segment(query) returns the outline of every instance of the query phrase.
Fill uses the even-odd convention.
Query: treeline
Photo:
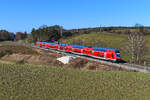
[[[45,41],[57,41],[61,38],[65,38],[73,35],[72,34],[72,33],[66,30],[62,27],[58,25],[54,25],[56,26],[51,26],[47,27],[49,26],[44,26],[37,29],[34,29],[33,27],[31,34],[30,33],[28,40],[29,38],[29,42],[43,41],[47,42]]]
[[[138,26],[136,25],[132,27],[112,27],[114,26],[110,27],[101,27],[89,28],[75,29],[68,30],[69,32],[79,34],[86,34],[94,32],[108,32],[114,34],[130,34],[130,31],[136,32],[137,31],[137,27],[139,27],[141,32],[145,35],[150,35],[150,27]]]
[[[0,30],[0,41],[5,41],[9,40],[13,41],[15,37],[14,33],[9,32],[5,30]]]
[[[62,27],[58,25],[53,25],[55,26],[41,26],[40,28],[36,29],[33,28],[30,35],[29,36],[28,40],[30,41],[28,42],[44,41],[57,41],[61,38],[65,38],[75,35],[82,34],[86,34],[94,32],[107,32],[111,33],[120,34],[123,29],[130,29],[126,27],[101,27],[91,28],[77,29],[67,30]],[[129,30],[124,30],[126,31],[121,33],[128,34],[129,32]],[[135,29],[134,26],[133,28],[129,28],[131,29]],[[119,30],[121,31],[118,31]]]
[[[21,33],[23,32],[17,32],[15,36],[15,40],[18,41],[19,40],[26,39],[28,36],[27,32]]]
[[[30,42],[43,41],[57,41],[61,39],[59,38],[65,38],[75,35],[84,34],[88,34],[94,32],[92,33],[97,32],[103,32],[115,34],[127,34],[127,35],[131,33],[129,32],[137,32],[137,28],[137,26],[139,30],[138,31],[142,32],[145,35],[150,35],[150,27],[145,27],[141,25],[136,25],[133,27],[101,27],[89,28],[75,29],[67,30],[62,27],[58,25],[53,25],[55,26],[41,26],[40,28],[36,29],[33,28],[30,34],[25,33],[27,32],[21,33],[23,32],[17,32],[16,34],[9,32],[5,30],[1,30],[0,33],[0,41],[13,40],[11,41],[15,40],[18,41],[16,40],[21,40],[27,38],[28,38],[29,43]]]
[[[6,30],[0,30],[0,41],[15,41],[24,39],[28,37],[28,36],[26,32],[22,33],[23,32],[18,32],[15,34],[11,32],[9,32]]]
[[[35,43],[37,41],[49,41],[53,42],[54,41],[58,41],[62,39],[62,38],[66,38],[72,36],[81,34],[85,34],[97,32],[105,32],[115,34],[127,34],[127,35],[131,33],[129,32],[140,32],[144,34],[145,35],[150,35],[150,27],[147,27],[136,25],[133,27],[103,27],[89,28],[77,29],[67,30],[62,27],[58,25],[53,25],[55,26],[41,26],[40,28],[36,29],[33,28],[30,35],[29,36],[28,40],[30,41],[28,42],[33,42]]]

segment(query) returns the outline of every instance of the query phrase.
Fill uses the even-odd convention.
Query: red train
[[[58,43],[60,44],[55,43],[43,42],[36,42],[36,46],[42,47],[49,48],[57,50],[59,50],[63,51],[77,54],[82,55],[90,56],[96,58],[106,60],[113,61],[117,62],[115,61],[119,61],[121,60],[121,56],[120,51],[119,49],[110,48],[96,47],[91,47],[91,48],[87,46],[77,45],[68,44],[64,44]]]

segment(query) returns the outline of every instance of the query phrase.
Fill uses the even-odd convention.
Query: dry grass
[[[6,55],[9,54],[17,53],[22,54],[27,54],[38,55],[38,52],[37,52],[31,48],[25,47],[26,46],[21,46],[17,45],[19,46],[11,45],[2,45],[4,46],[0,46],[0,53],[1,57]]]

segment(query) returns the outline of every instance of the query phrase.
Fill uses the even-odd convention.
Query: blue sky
[[[37,28],[43,25],[60,25],[67,29],[78,28],[90,27],[107,26],[132,26],[137,23],[139,23],[146,26],[150,26],[150,8],[149,3],[150,5],[150,0],[0,0],[0,29],[5,29],[11,32],[16,32],[20,31],[23,32],[25,31],[30,32],[32,28]]]

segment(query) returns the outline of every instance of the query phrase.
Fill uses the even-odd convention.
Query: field
[[[125,72],[108,72],[81,70],[66,68],[61,68],[42,66],[20,65],[0,64],[0,100],[55,100],[149,100],[150,98],[150,94],[149,96],[150,90],[150,78],[149,80],[150,75],[148,74],[137,73]]]

